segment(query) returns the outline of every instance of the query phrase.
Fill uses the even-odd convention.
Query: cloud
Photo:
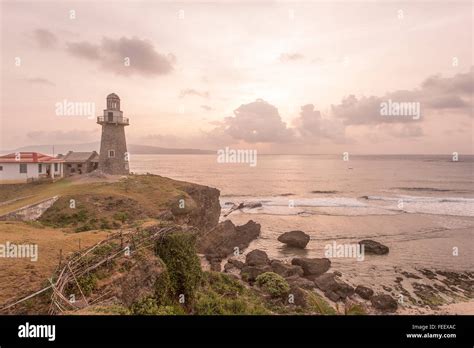
[[[52,33],[49,31],[45,29],[36,29],[33,34],[36,41],[36,42],[40,48],[45,49],[53,48],[57,46],[58,41],[57,37]]]
[[[186,97],[187,96],[197,96],[205,98],[208,98],[210,95],[208,91],[200,91],[193,89],[183,89],[185,90],[181,90],[179,97],[182,98]]]
[[[294,131],[288,128],[285,122],[283,122],[276,107],[261,99],[255,101],[248,104],[243,104],[234,111],[234,116],[224,118],[220,126],[213,131],[214,135],[224,136],[230,136],[232,139],[249,143],[270,142],[287,142],[293,140],[294,136]]]
[[[292,122],[294,123],[300,137],[303,142],[317,142],[321,139],[330,139],[339,142],[345,142],[345,127],[339,119],[331,119],[323,118],[319,110],[315,110],[314,104],[308,104],[301,107],[300,116]]]
[[[419,124],[397,124],[391,125],[385,124],[376,126],[377,132],[384,133],[397,138],[417,138],[423,136],[424,134],[423,130]]]
[[[176,57],[171,54],[164,54],[158,53],[153,45],[150,41],[140,39],[136,37],[131,38],[123,37],[119,39],[112,39],[104,37],[101,43],[97,45],[87,42],[69,42],[67,45],[67,50],[70,54],[80,58],[96,61],[100,61],[103,69],[109,71],[122,75],[128,75],[137,74],[150,77],[151,76],[167,74],[171,72],[176,61]]]
[[[55,86],[55,84],[49,80],[44,78],[28,78],[24,80],[26,81],[33,84],[40,84],[52,86]]]
[[[386,123],[402,123],[419,122],[432,113],[439,113],[447,110],[453,113],[472,116],[472,95],[474,88],[474,74],[472,68],[470,72],[458,74],[452,77],[444,78],[438,75],[427,78],[421,85],[420,89],[408,90],[399,90],[394,92],[388,93],[383,97],[375,96],[357,98],[353,95],[343,98],[340,104],[331,106],[332,112],[335,117],[342,119],[345,125],[381,124]],[[381,103],[390,101],[389,100],[396,102],[414,102],[419,103],[421,116],[418,120],[411,117],[387,117],[381,115]]]
[[[207,105],[201,105],[200,107],[204,110],[209,111],[213,110],[213,108]]]
[[[279,57],[279,61],[285,63],[300,60],[301,60],[305,57],[302,54],[298,53],[282,53]]]
[[[73,129],[75,130],[65,131],[58,130],[52,131],[36,131],[28,132],[26,135],[27,138],[38,143],[49,143],[52,139],[57,143],[80,143],[90,141],[96,141],[98,138],[99,129],[89,130],[81,130]]]
[[[89,42],[84,41],[82,42],[74,42],[67,43],[67,51],[71,54],[81,58],[84,58],[94,60],[99,60],[101,56],[100,55],[100,46],[89,43]]]

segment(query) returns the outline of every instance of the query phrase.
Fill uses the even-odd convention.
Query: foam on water
[[[385,207],[391,209],[395,209],[397,208],[409,213],[419,213],[441,215],[464,216],[474,216],[474,198],[450,197],[431,197],[415,196],[401,195],[396,197],[374,196],[368,196],[367,201],[381,201],[385,203]]]
[[[458,216],[474,216],[474,199],[470,198],[446,197],[419,197],[413,196],[401,195],[399,196],[367,196],[359,198],[345,197],[321,197],[315,198],[271,197],[256,197],[252,199],[244,196],[240,197],[232,197],[233,203],[261,203],[262,207],[252,208],[244,208],[244,212],[248,213],[263,214],[286,215],[316,214],[343,215],[351,216],[356,215],[389,215],[403,213],[415,213]],[[224,204],[230,202],[224,196],[221,200],[221,205],[225,212],[232,207],[232,204]]]

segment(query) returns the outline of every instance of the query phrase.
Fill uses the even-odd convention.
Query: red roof
[[[7,155],[0,156],[0,163],[60,163],[64,162],[64,160],[40,153],[34,152],[21,152],[17,153],[11,153]]]

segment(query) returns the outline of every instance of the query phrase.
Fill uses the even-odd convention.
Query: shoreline
[[[456,267],[450,267],[449,263],[433,265],[421,256],[412,255],[411,258],[427,261],[416,265],[402,257],[406,245],[411,245],[416,251],[417,245],[423,246],[428,254],[445,243],[439,236],[463,234],[467,243],[473,243],[469,236],[472,228],[466,225],[462,228],[435,230],[428,234],[423,233],[421,239],[414,239],[413,233],[409,233],[411,224],[406,224],[407,215],[403,216],[408,232],[390,233],[386,235],[365,233],[344,235],[343,231],[339,230],[336,238],[330,236],[336,226],[346,225],[349,232],[358,226],[370,227],[371,216],[335,216],[319,215],[311,217],[311,224],[298,222],[309,218],[297,216],[280,216],[273,222],[257,213],[248,213],[240,211],[227,217],[238,224],[250,218],[262,224],[262,235],[251,243],[247,251],[258,249],[267,252],[270,257],[286,262],[292,257],[298,256],[313,257],[324,257],[323,245],[329,242],[352,242],[363,239],[372,238],[390,246],[390,254],[381,256],[369,256],[368,260],[360,262],[332,258],[331,272],[335,271],[342,273],[341,280],[355,287],[358,283],[367,285],[376,292],[388,294],[398,300],[400,295],[404,296],[405,304],[399,303],[399,310],[396,314],[406,314],[410,313],[429,314],[443,313],[450,314],[463,314],[463,304],[473,300],[474,274],[469,272],[474,266],[461,266],[456,262]],[[306,250],[288,249],[275,240],[279,234],[291,230],[302,230],[312,236]],[[386,215],[387,221],[375,224],[393,225],[398,216]],[[425,214],[414,214],[408,217],[415,221],[420,217],[432,221],[432,217]],[[464,257],[469,255],[468,244],[460,242],[455,245],[462,245]],[[460,219],[470,224],[474,222],[474,218],[464,217]],[[470,307],[465,312],[474,315],[474,308]],[[455,288],[455,282],[463,285],[464,289]],[[452,279],[436,273],[447,273]],[[431,251],[428,245],[435,242]],[[447,216],[439,216],[438,220],[442,220]],[[461,277],[467,277],[465,284]],[[428,305],[432,305],[430,309],[423,308]],[[328,232],[323,236],[320,231]]]
[[[45,224],[55,229],[54,233],[80,237],[83,231],[97,232],[103,229],[112,233],[125,230],[132,235],[154,230],[167,226],[194,234],[197,242],[197,250],[210,265],[207,277],[218,271],[224,278],[229,276],[259,299],[271,307],[271,314],[283,314],[294,310],[311,313],[323,303],[326,308],[321,314],[332,312],[344,314],[354,311],[358,314],[375,314],[387,311],[394,314],[405,314],[411,311],[427,314],[461,311],[463,300],[472,295],[473,274],[440,271],[430,267],[415,271],[408,267],[400,267],[390,272],[387,263],[382,261],[401,256],[397,244],[404,240],[392,242],[379,233],[367,234],[372,227],[377,232],[381,223],[394,229],[398,225],[389,220],[399,218],[393,215],[385,216],[386,221],[372,221],[370,217],[359,216],[343,217],[319,215],[315,217],[281,216],[270,220],[262,215],[237,212],[224,221],[218,189],[153,175],[131,175],[112,180],[83,177],[49,184],[17,186],[5,191],[1,201],[7,201],[16,196],[24,196],[26,191],[41,198],[53,192],[60,197],[36,222],[30,224],[18,222],[33,232]],[[369,262],[355,263],[359,267],[366,267],[351,271],[336,259],[327,260],[321,252],[322,242],[335,237],[355,241],[371,237],[390,246],[390,254],[368,256]],[[264,294],[262,284],[255,284],[256,278],[263,274],[273,274],[283,286],[290,287],[290,295],[298,294],[300,305],[287,305],[285,298],[273,299]],[[280,233],[297,229],[310,233],[309,243],[305,249],[286,248],[278,242],[278,248],[271,247]],[[365,300],[353,290],[363,285],[372,288],[373,294]],[[410,236],[411,227],[405,215],[406,233],[388,233],[388,236]],[[362,220],[363,234],[354,234],[354,220]],[[82,214],[69,208],[70,197],[77,200]],[[306,274],[305,264],[316,265],[317,273]],[[380,308],[375,309],[372,297],[385,301]],[[133,298],[143,292],[139,281],[136,291],[128,294]],[[317,296],[318,306],[307,307],[312,296]],[[252,260],[248,259],[250,254],[264,258],[255,265]],[[333,298],[332,290],[327,294],[328,286],[335,288],[341,298]],[[391,283],[372,284],[369,280],[390,280]],[[52,250],[48,266],[52,267],[56,261]],[[397,305],[398,294],[403,294],[405,301]],[[308,226],[297,226],[302,222],[312,221]],[[0,227],[8,230],[8,222],[4,222]],[[431,220],[424,216],[421,225]],[[128,209],[132,209],[133,215],[124,214]],[[126,298],[128,305],[137,301]],[[344,229],[351,232],[349,236],[344,236]],[[81,224],[77,225],[78,221],[74,216],[81,217]],[[430,309],[425,312],[421,308],[428,305]],[[149,254],[147,262],[155,262]],[[147,276],[140,270],[139,277]],[[412,245],[417,240],[408,240]],[[238,257],[234,254],[237,245]],[[469,304],[465,311],[472,310]],[[321,269],[321,262],[326,265]],[[115,274],[114,270],[108,277]]]

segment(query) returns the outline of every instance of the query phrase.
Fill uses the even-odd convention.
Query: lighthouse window
[[[115,156],[115,151],[113,150],[109,150],[108,153],[108,157],[110,158],[114,158]]]

